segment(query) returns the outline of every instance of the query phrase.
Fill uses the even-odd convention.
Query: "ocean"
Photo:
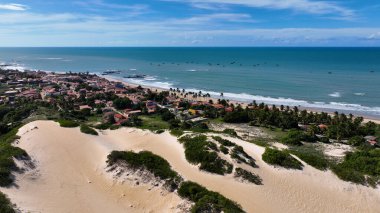
[[[300,106],[328,112],[336,111],[374,118],[380,118],[380,48],[221,48],[124,48],[98,48],[0,48],[0,63],[11,64],[13,68],[52,71],[88,72],[100,74],[108,70],[121,70],[120,74],[113,74],[113,77],[132,83],[163,88],[181,88],[192,91],[202,91],[218,98],[222,91],[225,99],[249,102],[254,100],[270,104]],[[144,79],[122,78],[136,74],[147,75]]]

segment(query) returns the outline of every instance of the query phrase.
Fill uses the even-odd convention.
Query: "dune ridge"
[[[288,170],[267,165],[261,159],[264,148],[243,141],[235,138],[226,138],[243,147],[248,154],[255,158],[259,168],[254,168],[244,165],[239,165],[245,169],[253,172],[261,177],[264,185],[256,185],[239,182],[231,175],[221,176],[199,171],[197,167],[188,163],[185,158],[184,149],[177,139],[166,132],[158,135],[150,132],[131,128],[123,128],[116,130],[105,130],[97,136],[86,135],[80,132],[79,128],[70,129],[62,128],[56,123],[49,121],[38,121],[27,124],[18,131],[21,138],[17,145],[26,150],[36,163],[36,169],[16,176],[17,187],[5,188],[0,189],[21,209],[33,212],[175,212],[182,211],[177,207],[185,202],[175,193],[163,193],[162,189],[157,187],[150,190],[151,186],[142,184],[137,186],[128,182],[122,182],[113,179],[112,175],[106,172],[106,157],[111,151],[116,150],[150,151],[166,159],[177,172],[185,179],[196,182],[237,202],[248,212],[377,212],[380,207],[380,190],[353,184],[339,180],[331,171],[323,172],[306,165],[303,171]]]

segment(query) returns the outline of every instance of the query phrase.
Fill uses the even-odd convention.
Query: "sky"
[[[31,46],[54,46],[168,46],[275,46],[350,46],[380,47],[380,0],[225,0],[63,0],[0,0],[0,46],[6,47]]]

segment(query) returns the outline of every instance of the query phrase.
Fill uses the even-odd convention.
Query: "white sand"
[[[242,164],[242,168],[250,170],[261,176],[264,185],[260,186],[238,182],[230,175],[225,177],[202,172],[186,161],[182,145],[177,142],[175,138],[166,133],[158,135],[140,130],[125,128],[113,131],[107,130],[103,136],[91,136],[80,133],[78,129],[65,129],[50,121],[39,121],[27,125],[20,132],[37,125],[38,129],[23,134],[19,146],[24,149],[37,161],[38,175],[33,179],[27,175],[19,175],[16,182],[20,188],[0,189],[5,193],[21,208],[35,212],[173,212],[181,200],[176,194],[172,193],[162,197],[158,188],[148,191],[149,186],[135,186],[127,184],[113,183],[104,171],[106,156],[112,150],[132,150],[137,151],[148,150],[167,159],[174,169],[182,175],[185,179],[197,182],[212,190],[217,191],[227,197],[240,203],[247,212],[379,212],[380,206],[380,190],[352,184],[340,180],[330,172],[322,172],[306,165],[303,171],[295,171],[275,168],[264,163],[261,159],[264,148],[230,137],[230,140],[244,147],[245,151],[256,159],[260,168],[254,169]],[[120,196],[125,193],[125,197]]]

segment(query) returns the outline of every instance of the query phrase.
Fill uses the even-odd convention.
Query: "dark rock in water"
[[[373,73],[376,72],[372,70],[369,72]]]
[[[332,74],[332,72],[328,72],[328,74]]]

